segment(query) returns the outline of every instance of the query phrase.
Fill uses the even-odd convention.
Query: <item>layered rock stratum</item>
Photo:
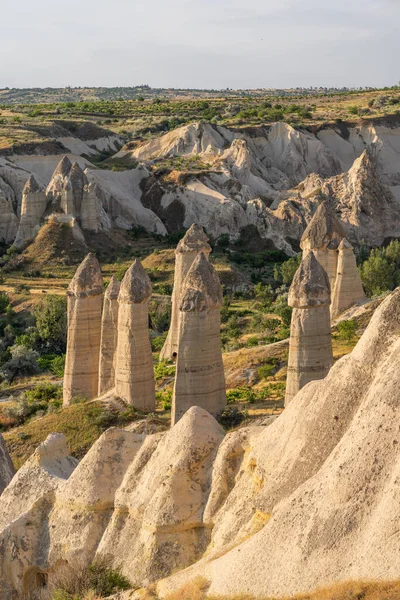
[[[336,362],[324,380],[308,382],[273,424],[244,427],[227,434],[207,411],[196,406],[189,409],[169,432],[144,435],[117,429],[107,430],[78,465],[68,457],[63,436],[51,436],[12,479],[0,498],[0,592],[10,600],[52,578],[61,564],[87,564],[101,558],[120,568],[136,588],[155,582],[160,597],[200,576],[206,581],[211,595],[245,595],[278,598],[344,580],[399,579],[399,442],[400,412],[399,408],[400,292],[398,288],[382,302],[353,351]]]

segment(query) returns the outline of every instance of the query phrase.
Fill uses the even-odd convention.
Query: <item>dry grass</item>
[[[346,582],[319,589],[311,593],[295,595],[281,600],[400,600],[400,581],[386,582],[372,581],[370,582]],[[179,590],[168,595],[164,600],[276,600],[275,598],[259,597],[255,598],[248,595],[224,596],[214,596],[206,594],[208,586],[205,578],[197,578],[181,587]],[[148,596],[144,596],[142,600],[156,600],[156,596],[150,594]]]

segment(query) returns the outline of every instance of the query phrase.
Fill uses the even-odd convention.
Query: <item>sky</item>
[[[0,0],[0,87],[131,86],[146,84],[155,87],[235,89],[254,88],[284,88],[302,86],[347,87],[395,85],[400,79],[400,0],[130,0]]]

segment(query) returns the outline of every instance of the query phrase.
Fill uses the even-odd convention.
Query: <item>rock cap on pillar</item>
[[[204,231],[202,227],[194,223],[190,227],[186,232],[185,236],[179,242],[176,249],[176,253],[198,252],[202,251],[211,252],[211,248],[209,244],[208,245],[209,240]]]
[[[53,178],[58,175],[60,175],[63,177],[67,176],[70,172],[72,167],[72,164],[67,155],[66,156],[65,154],[56,167],[56,168],[53,173],[52,178]]]
[[[111,278],[108,286],[105,293],[105,299],[108,300],[114,300],[118,299],[119,294],[121,285],[115,275],[114,274]]]
[[[147,273],[138,258],[135,260],[126,272],[121,284],[118,299],[119,303],[130,304],[143,304],[150,299],[152,292],[152,286],[151,281]]]
[[[44,187],[39,185],[36,179],[32,173],[25,184],[22,194],[25,195],[29,193],[35,193],[41,191],[45,191]]]
[[[328,201],[324,200],[318,207],[315,213],[303,234],[301,238],[300,245],[303,250],[322,249],[336,249],[341,241],[345,236],[344,230],[336,216],[333,209]]]
[[[223,294],[221,285],[217,274],[214,268],[208,261],[204,252],[200,252],[194,261],[185,279],[182,290],[182,298],[180,308],[181,312],[201,312],[205,310],[222,307],[223,301]]]
[[[310,308],[327,305],[331,304],[331,292],[329,278],[325,270],[315,257],[311,250],[303,259],[295,275],[289,291],[288,300],[289,307],[298,308]]]
[[[100,265],[97,259],[93,253],[89,253],[79,266],[67,290],[67,296],[84,297],[100,295],[104,292],[104,285]]]

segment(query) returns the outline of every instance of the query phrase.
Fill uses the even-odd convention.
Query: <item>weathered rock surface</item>
[[[226,390],[220,338],[220,311],[222,304],[222,289],[215,270],[208,262],[205,255],[202,251],[195,259],[185,278],[181,290],[180,312],[178,346],[176,373],[173,396],[171,421],[174,425],[191,406],[200,406],[216,417],[222,413],[226,405]]]
[[[337,318],[343,312],[355,304],[361,304],[366,301],[366,297],[363,288],[359,271],[357,267],[355,254],[351,245],[347,240],[343,239],[340,244],[338,250],[338,262],[336,280],[333,290],[331,312],[332,319]]]
[[[188,272],[198,254],[202,251],[207,258],[210,253],[211,248],[208,243],[208,239],[203,230],[200,226],[193,224],[187,231],[185,235],[179,243],[175,252],[175,261],[174,284],[172,295],[172,307],[170,328],[165,342],[160,354],[160,360],[171,360],[176,359],[178,351],[179,326],[180,318],[180,304],[182,296],[182,291],[183,283]]]
[[[99,385],[98,394],[101,395],[115,386],[115,375],[116,355],[118,335],[118,297],[120,289],[120,284],[116,277],[112,276],[104,296],[104,300],[102,316],[100,353],[99,376]]]
[[[285,407],[291,402],[296,395],[308,382],[324,378],[333,364],[333,359],[330,320],[330,305],[331,301],[329,277],[310,249],[303,259],[301,264],[295,275],[289,291],[288,303],[293,309],[291,322],[285,403]]]
[[[23,190],[22,197],[21,214],[18,231],[14,243],[15,246],[20,247],[27,241],[33,239],[40,228],[47,204],[46,190],[44,186],[40,186],[32,174],[27,182]]]
[[[161,597],[200,575],[210,583],[210,595],[246,595],[278,598],[340,581],[399,578],[399,478],[400,376],[398,365],[400,350],[400,288],[383,301],[353,352],[336,362],[325,379],[308,383],[273,424],[239,429],[224,436],[223,430],[206,411],[193,406],[170,431],[141,438],[136,434],[111,429],[95,444],[69,479],[57,478],[60,484],[51,495],[37,485],[34,460],[25,466],[24,476],[34,483],[32,501],[19,500],[18,474],[0,498],[0,516],[7,506],[15,506],[8,525],[0,531],[0,591],[12,600],[24,585],[33,585],[32,573],[52,574],[63,559],[91,561],[92,557],[107,558],[120,567],[135,588],[164,577],[156,586]],[[14,560],[7,559],[12,549]]]
[[[116,355],[115,382],[116,394],[124,401],[143,411],[150,412],[155,409],[155,385],[153,361],[148,326],[148,306],[152,291],[152,285],[149,277],[137,258],[126,273],[121,284],[118,300],[119,307],[118,316],[118,338]]]
[[[0,496],[4,489],[10,482],[15,473],[15,470],[11,459],[7,449],[3,438],[0,433]]]
[[[68,304],[68,331],[67,348],[63,390],[64,406],[69,404],[74,396],[82,396],[88,399],[96,398],[98,390],[102,308],[104,288],[100,266],[95,256],[91,252],[78,268],[70,284],[67,292]]]

